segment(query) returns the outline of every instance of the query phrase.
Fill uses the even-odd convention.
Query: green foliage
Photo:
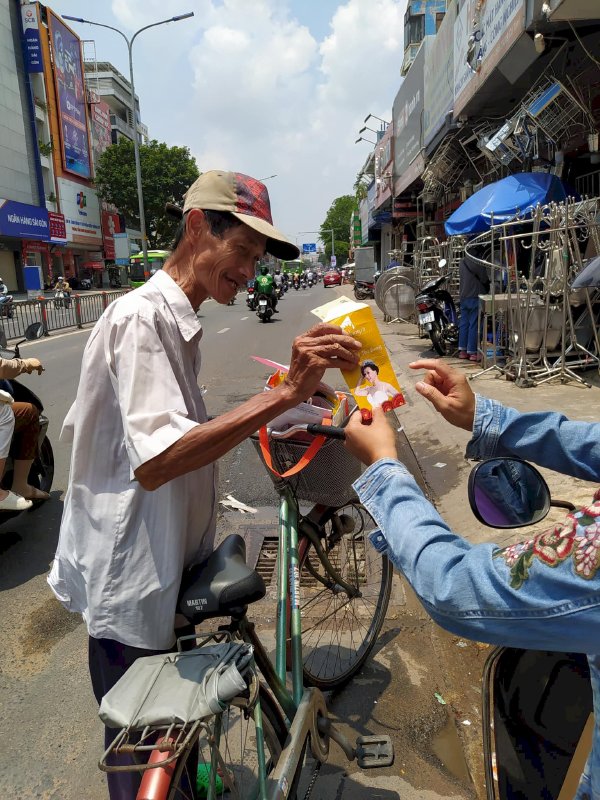
[[[195,160],[187,147],[170,147],[153,139],[148,145],[140,145],[140,157],[145,216],[149,249],[169,248],[178,222],[165,215],[165,203],[171,202],[179,205],[183,204],[183,195],[200,174]],[[139,214],[133,142],[124,138],[116,144],[111,146],[101,155],[96,170],[96,185],[100,196],[106,201],[114,204],[125,216],[129,225],[139,230]]]
[[[351,195],[344,195],[337,198],[333,201],[321,226],[320,233],[322,239],[326,247],[326,251],[330,256],[331,252],[331,235],[330,230],[333,229],[336,242],[336,256],[338,252],[337,241],[345,245],[347,254],[349,239],[349,232],[352,213],[355,206],[355,198]]]
[[[339,266],[345,263],[348,259],[349,249],[349,245],[348,241],[335,240],[335,253],[337,260],[337,265]],[[329,262],[331,255],[331,240],[325,245],[325,251],[327,262]]]

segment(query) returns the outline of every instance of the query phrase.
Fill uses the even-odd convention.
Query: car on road
[[[335,286],[341,286],[342,282],[342,277],[340,273],[336,270],[330,270],[325,273],[323,279],[323,283],[324,287]]]

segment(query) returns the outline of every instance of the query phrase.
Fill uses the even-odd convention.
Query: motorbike
[[[80,282],[80,289],[85,290],[90,290],[93,288],[93,284],[91,279],[89,278],[83,278]]]
[[[66,309],[70,308],[71,304],[71,298],[69,293],[61,290],[56,290],[54,296],[54,307],[58,309]]]
[[[374,298],[375,286],[375,282],[364,281],[360,281],[356,280],[354,283],[354,294],[357,300],[372,299]]]
[[[511,800],[515,798],[573,798],[591,746],[593,723],[593,700],[588,661],[584,654],[521,649],[512,647],[496,647],[490,653],[483,668],[482,703],[482,726],[487,800]],[[490,527],[506,529],[537,523],[545,517],[552,506],[575,511],[572,503],[552,499],[546,482],[535,467],[519,459],[502,457],[485,460],[476,465],[470,475],[468,492],[471,508],[479,521]],[[503,491],[502,475],[509,476],[508,484],[521,488],[515,503],[513,493]]]
[[[247,292],[246,301],[248,308],[252,311],[254,311],[256,307],[256,295],[255,290],[253,285],[247,287]]]
[[[300,281],[300,285],[303,290],[305,290],[307,287],[307,282],[305,278],[302,278]]]
[[[278,286],[276,286],[276,290],[277,298],[280,299],[283,297],[284,293],[284,288],[282,284]]]
[[[293,283],[294,288],[297,292],[299,290],[300,286],[300,282],[297,280],[296,279]]]
[[[273,314],[273,310],[270,297],[260,293],[257,300],[257,308],[256,313],[259,319],[264,323],[269,322],[271,317]]]
[[[14,300],[12,295],[7,294],[0,296],[0,318],[3,317],[10,319],[12,319],[14,315]]]
[[[28,479],[29,484],[46,492],[51,491],[54,473],[54,458],[52,446],[47,434],[49,421],[44,412],[43,404],[36,394],[27,386],[15,379],[1,381],[3,387],[11,394],[16,402],[27,402],[36,406],[40,412],[40,432],[38,442],[37,454],[33,462]],[[24,333],[24,338],[19,341],[9,351],[5,332],[0,330],[0,349],[9,358],[20,358],[20,345],[27,341],[35,341],[43,336],[43,325],[39,322],[30,324]],[[1,484],[3,488],[10,489],[13,481],[13,462],[12,455],[8,456]],[[22,512],[14,511],[0,511],[0,524]]]
[[[414,300],[418,311],[418,322],[429,335],[434,349],[441,356],[447,355],[457,348],[459,331],[458,324],[458,313],[453,298],[447,290],[442,287],[448,277],[443,275],[426,283]],[[446,261],[442,260],[439,264],[440,268],[444,268]]]
[[[116,277],[110,279],[109,283],[109,287],[115,289],[122,288],[122,284],[120,278]]]

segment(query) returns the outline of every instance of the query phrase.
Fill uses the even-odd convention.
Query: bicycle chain
[[[317,762],[308,785],[304,796],[304,800],[309,800],[313,789],[318,777],[322,763],[318,761]]]

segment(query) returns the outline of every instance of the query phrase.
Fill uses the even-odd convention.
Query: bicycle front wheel
[[[299,544],[303,666],[305,682],[326,691],[343,686],[362,666],[374,645],[386,615],[392,583],[392,566],[386,556],[377,552],[368,541],[368,536],[377,526],[370,513],[357,501],[338,509],[328,508],[321,512],[316,522],[320,530],[321,545],[328,560],[345,582],[355,588],[356,594],[352,596],[338,584],[318,556],[314,544],[305,534]]]
[[[231,705],[222,714],[211,719],[208,726],[211,733],[203,732],[197,741],[197,746],[190,747],[178,761],[172,777],[166,800],[199,800],[208,796],[208,789],[211,779],[211,761],[214,748],[218,753],[214,796],[216,800],[255,800],[259,795],[259,766],[255,723],[253,717],[245,708]],[[272,771],[281,754],[287,733],[284,721],[271,695],[262,686],[259,691],[267,775]]]

